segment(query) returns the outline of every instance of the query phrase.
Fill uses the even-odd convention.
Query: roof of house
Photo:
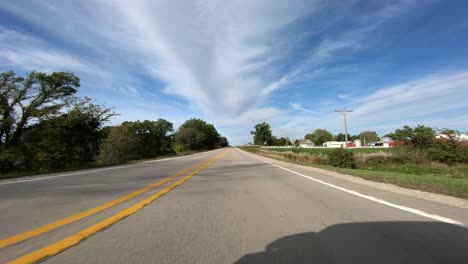
[[[307,139],[302,139],[304,140],[299,140],[299,143],[302,144],[314,144],[311,140]]]
[[[385,142],[391,142],[394,140],[392,138],[388,137],[382,137],[380,141]]]

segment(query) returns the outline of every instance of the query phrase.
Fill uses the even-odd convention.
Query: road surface
[[[401,194],[376,189],[340,178],[314,173],[295,165],[286,165],[233,148],[229,148],[179,158],[92,170],[0,181],[0,263],[24,263],[42,261],[47,264],[78,263],[468,263],[468,230],[464,225],[468,220],[468,210],[419,199]]]

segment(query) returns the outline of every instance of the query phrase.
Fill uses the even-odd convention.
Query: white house
[[[315,145],[312,141],[308,139],[303,139],[305,140],[299,140],[299,147],[303,148],[307,148],[314,147]]]

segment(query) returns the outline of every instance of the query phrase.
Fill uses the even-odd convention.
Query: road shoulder
[[[340,173],[314,167],[301,165],[257,154],[241,150],[244,153],[260,157],[269,162],[290,168],[297,168],[314,173],[318,173],[340,179],[357,184],[378,189],[408,196],[433,202],[464,209],[468,209],[468,200],[450,196],[405,188],[391,184],[371,181],[347,174]]]

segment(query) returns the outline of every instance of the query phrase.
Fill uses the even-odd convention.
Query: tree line
[[[131,160],[146,159],[166,155],[174,155],[179,152],[207,150],[230,145],[228,140],[220,135],[213,125],[199,119],[191,119],[183,123],[176,132],[172,123],[164,119],[126,122],[116,126],[104,126],[116,114],[112,108],[92,103],[90,98],[80,98],[76,96],[81,80],[71,72],[55,72],[51,73],[31,72],[24,77],[19,76],[12,71],[0,72],[0,173],[47,172],[51,171],[101,165],[117,164]]]
[[[434,140],[437,134],[444,134],[449,136],[448,140],[452,139],[452,140],[456,141],[456,136],[461,132],[449,129],[437,129],[418,124],[416,127],[405,126],[383,136],[388,137],[393,140],[398,141],[407,146],[411,146],[418,149],[424,149],[434,144]],[[272,135],[271,127],[267,122],[257,124],[254,128],[255,130],[250,132],[253,136],[254,145],[279,146],[283,146],[292,145],[293,143],[286,137],[278,138]],[[303,139],[308,139],[313,142],[316,146],[321,146],[328,141],[345,141],[345,136],[342,132],[335,135],[324,129],[315,129],[314,131],[305,135]],[[348,135],[348,140],[353,141],[359,139],[363,144],[375,142],[381,140],[376,131],[367,130],[355,135]]]
[[[447,164],[464,164],[468,163],[468,142],[459,141],[460,132],[452,129],[439,129],[423,126],[425,125],[417,125],[416,127],[404,126],[384,136],[399,142],[400,149],[404,151],[407,155],[398,155],[396,159],[401,158],[400,162],[404,163],[417,157],[425,161],[434,161]],[[265,122],[256,125],[251,133],[254,137],[254,145],[280,146],[290,145],[291,143],[279,143],[272,134],[270,125]],[[305,135],[303,139],[308,139],[315,143],[316,146],[321,146],[324,142],[333,140],[340,141],[345,141],[345,136],[341,133],[335,135],[324,129],[317,129],[310,133]],[[363,142],[374,142],[379,140],[378,134],[374,131],[366,131],[354,136],[348,135],[349,140],[359,139]],[[339,161],[349,157],[352,161],[352,155],[343,150],[336,150],[336,157],[331,157]],[[442,134],[446,137],[437,139],[436,134]],[[299,146],[298,141],[296,139],[294,145]]]
[[[280,146],[290,146],[294,143],[287,137],[282,137],[278,138],[272,134],[271,126],[266,122],[255,125],[254,130],[250,132],[253,137],[253,145]],[[334,135],[330,132],[324,129],[317,129],[312,132],[305,135],[303,139],[308,139],[312,141],[316,146],[322,146],[323,143],[334,140],[337,141],[345,141],[345,135],[341,133]],[[352,140],[359,139],[364,142],[374,142],[379,140],[378,134],[374,131],[365,131],[357,135],[352,136],[348,134],[348,140]],[[298,144],[298,140],[295,140],[294,144]]]
[[[272,133],[271,128],[269,124],[265,122],[257,124],[254,128],[255,130],[250,132],[253,137],[254,146],[255,145],[280,146],[285,146],[292,145],[292,143],[290,139],[286,137],[284,137],[278,138],[272,135]]]

